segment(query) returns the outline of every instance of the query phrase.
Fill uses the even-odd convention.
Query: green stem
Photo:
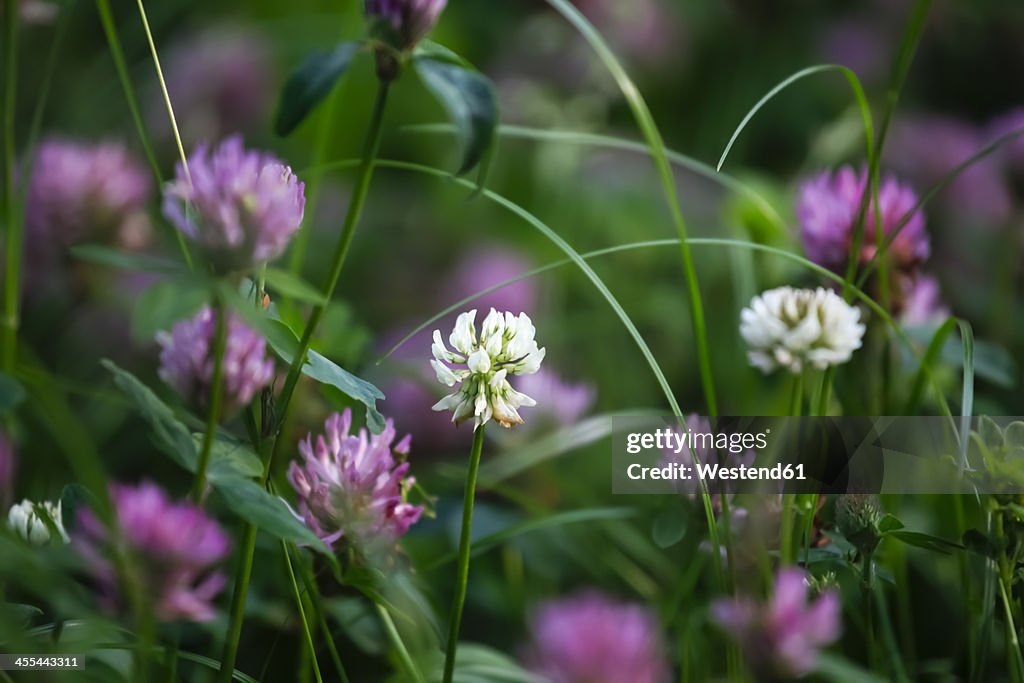
[[[336,670],[342,683],[349,683],[349,678],[341,660],[340,655],[334,642],[334,638],[322,609],[316,609],[316,614],[323,637]],[[323,603],[313,575],[309,567],[299,557],[299,572],[307,593],[312,596],[317,606]]]
[[[239,569],[236,577],[230,612],[229,628],[221,658],[220,679],[221,683],[230,683],[237,658],[244,619],[244,612],[249,584],[251,579],[252,567],[258,530],[253,524],[246,524],[244,532],[244,536],[239,561]]]
[[[309,655],[311,659],[314,674],[318,683],[323,683],[323,681],[315,650],[315,646],[307,615],[304,606],[302,593],[299,589],[287,544],[285,541],[281,541],[281,546],[284,553],[285,560],[290,580],[292,585],[297,607],[302,624]]]
[[[875,634],[873,600],[872,595],[874,588],[874,572],[873,553],[863,553],[862,558],[862,606],[865,623],[865,639],[868,655],[869,666],[874,669],[876,662]]]
[[[789,415],[798,417],[802,415],[803,396],[804,391],[803,388],[804,384],[803,371],[794,375],[790,399],[790,406]]]
[[[403,667],[411,679],[416,683],[425,683],[424,679],[412,658],[399,633],[390,614],[384,605],[376,604],[377,610],[380,615],[387,634],[389,639],[396,650]]]
[[[20,3],[9,0],[4,3],[3,18],[3,31],[6,48],[4,59],[5,69],[5,82],[3,96],[3,179],[0,200],[5,224],[4,235],[5,262],[2,361],[1,367],[7,374],[13,370],[17,353],[17,333],[19,325],[20,271],[23,236],[23,226],[17,218],[14,196],[15,116],[17,66],[18,10]]]
[[[215,330],[213,344],[214,363],[211,384],[209,388],[209,410],[192,491],[192,499],[197,503],[201,502],[205,491],[206,477],[222,409],[223,397],[223,370],[227,333],[227,322],[225,308],[218,295],[214,295],[211,306],[215,319]]]
[[[470,559],[472,519],[476,484],[483,444],[484,426],[480,425],[475,431],[464,495],[464,501],[455,592],[451,612],[443,679],[443,683],[452,683],[454,673],[459,634],[467,589]]]
[[[830,366],[822,375],[821,382],[817,396],[818,399],[814,407],[814,415],[819,416],[827,416],[835,373],[835,366]]]
[[[876,585],[872,592],[880,623],[882,639],[885,645],[889,661],[889,669],[891,677],[895,681],[902,682],[908,680],[904,667],[902,654],[897,643],[882,585]]]
[[[326,280],[321,290],[326,302],[331,299],[337,286],[357,226],[368,194],[382,137],[383,122],[389,90],[389,82],[380,82],[360,167],[359,175]],[[326,308],[326,304],[314,306],[301,338],[278,402],[280,409],[279,430],[283,427],[291,400],[313,337]]]

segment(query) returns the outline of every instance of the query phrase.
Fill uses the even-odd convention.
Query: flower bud
[[[872,553],[878,545],[881,539],[877,526],[883,515],[880,504],[876,496],[868,494],[843,494],[837,499],[835,512],[836,524],[838,528],[848,541],[856,547],[859,552],[866,555]]]
[[[51,542],[54,530],[60,537],[60,541],[66,543],[69,539],[63,527],[61,505],[59,501],[55,504],[48,501],[36,503],[26,499],[11,508],[8,515],[8,526],[19,537],[33,545],[46,545]]]

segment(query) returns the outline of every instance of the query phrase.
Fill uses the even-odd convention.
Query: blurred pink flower
[[[1003,136],[1019,132],[1019,135],[1006,143],[993,155],[999,160],[1016,173],[1024,174],[1024,106],[1010,110],[995,119],[987,126],[986,144],[992,142]]]
[[[410,437],[406,436],[392,447],[396,434],[392,421],[388,420],[382,434],[372,435],[362,428],[357,434],[351,434],[351,411],[347,408],[342,414],[335,413],[326,420],[324,433],[317,436],[314,444],[312,433],[299,446],[302,462],[291,462],[287,477],[298,496],[298,517],[328,545],[335,547],[343,540],[363,550],[385,549],[393,545],[421,516],[424,508],[405,502],[405,495],[415,480],[408,476],[409,463],[404,461],[409,451]]]
[[[216,614],[212,601],[225,585],[226,577],[214,568],[228,556],[231,542],[218,524],[199,507],[190,502],[172,502],[161,488],[149,482],[136,486],[111,485],[111,497],[118,530],[115,537],[89,508],[80,508],[72,537],[73,546],[83,558],[100,587],[103,601],[112,609],[125,605],[119,590],[118,574],[112,559],[114,538],[122,544],[135,571],[131,576],[142,584],[138,587],[152,604],[159,620],[211,621]]]
[[[923,192],[938,184],[948,173],[980,151],[988,142],[983,134],[973,125],[953,118],[933,115],[904,116],[894,122],[886,147],[885,161],[893,170],[909,180]],[[940,190],[933,200],[940,209],[934,215],[949,216],[949,222],[957,227],[964,224],[988,226],[998,226],[1008,218],[1012,210],[1012,199],[1008,184],[993,156],[976,162],[960,174],[952,183]]]
[[[858,173],[846,165],[833,173],[825,171],[807,180],[800,187],[797,205],[797,213],[801,226],[801,234],[806,254],[811,260],[840,274],[845,273],[849,251],[852,245],[855,225],[867,179],[867,170]],[[922,211],[917,211],[911,217],[889,248],[888,253],[894,265],[900,270],[911,270],[926,260],[930,254],[930,241],[925,228],[925,219]],[[904,218],[917,204],[917,196],[909,187],[892,177],[883,177],[879,189],[879,197],[883,236],[892,234]],[[864,237],[860,257],[861,264],[866,263],[874,255],[876,231],[874,202],[871,201],[864,223]]]
[[[531,270],[533,266],[528,259],[515,251],[506,247],[490,245],[473,248],[462,257],[451,273],[446,276],[440,289],[442,296],[438,304],[447,305]],[[532,279],[524,279],[476,299],[470,305],[481,310],[495,309],[511,311],[516,313],[534,309],[537,298],[537,292]]]
[[[167,86],[184,143],[190,146],[205,140],[216,140],[235,132],[250,133],[266,128],[278,88],[271,45],[263,34],[243,26],[223,25],[204,29],[171,46],[164,60]],[[162,91],[154,86],[147,107],[148,127],[160,137],[171,138],[172,131]]]
[[[806,573],[799,569],[789,568],[780,571],[776,578],[774,593],[767,602],[760,602],[748,597],[726,598],[716,601],[712,606],[712,617],[726,632],[738,642],[751,665],[758,674],[766,679],[796,677],[809,673],[814,669],[819,651],[839,638],[841,631],[841,606],[838,594],[830,591],[813,600],[808,600],[809,587]]]
[[[934,276],[919,274],[904,283],[901,323],[908,325],[924,325],[942,321],[950,315],[950,311],[943,301],[938,280]]]
[[[534,420],[547,421],[561,427],[566,427],[575,424],[585,415],[595,402],[597,394],[596,390],[592,385],[581,383],[571,383],[563,379],[547,368],[541,368],[537,373],[522,376],[518,381],[519,389],[537,401],[538,405],[543,406],[541,411],[528,411],[534,414]]]
[[[413,47],[429,34],[434,27],[447,4],[447,0],[366,0],[365,7],[367,16],[385,20],[398,34],[404,47],[409,48]]]
[[[208,408],[215,361],[213,351],[216,322],[213,311],[205,305],[195,317],[178,322],[170,332],[161,331],[156,338],[161,348],[159,376],[167,383],[176,389],[185,401],[196,407]],[[274,362],[266,353],[266,342],[262,335],[246,326],[242,320],[232,312],[227,317],[227,330],[223,363],[223,393],[222,417],[230,416],[247,403],[274,378]]]
[[[542,604],[531,618],[529,626],[532,643],[526,655],[526,663],[529,668],[554,683],[668,683],[669,671],[657,620],[644,606],[616,601],[600,593],[591,591],[567,598]]]

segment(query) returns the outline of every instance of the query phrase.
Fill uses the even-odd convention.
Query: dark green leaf
[[[415,58],[432,59],[436,61],[445,62],[456,65],[466,67],[471,66],[462,57],[450,49],[440,44],[430,40],[422,40],[416,47],[413,54]]]
[[[26,629],[35,618],[42,616],[44,614],[41,609],[33,605],[18,603],[0,603],[0,624],[4,621],[8,621],[17,623]]]
[[[373,433],[380,433],[384,427],[384,417],[376,410],[376,401],[384,399],[384,394],[372,384],[348,372],[316,351],[310,350],[307,355],[307,362],[303,365],[302,373],[317,381],[335,387],[347,395],[365,405],[367,425]],[[297,350],[297,339],[289,327],[280,321],[273,320],[269,322],[271,331],[267,336],[268,341],[276,353],[287,363],[291,363]]]
[[[898,518],[891,514],[887,514],[878,522],[878,531],[884,534],[904,528],[904,525]]]
[[[7,414],[14,410],[25,399],[26,393],[23,387],[16,379],[5,373],[0,373],[0,415]]]
[[[269,288],[284,296],[303,302],[321,306],[326,304],[326,298],[315,287],[289,272],[281,269],[268,267],[265,272],[265,280]]]
[[[417,70],[426,86],[441,103],[455,127],[462,152],[462,159],[458,172],[460,176],[478,165],[492,147],[495,137],[498,119],[498,106],[493,86],[489,80],[479,73],[460,65],[430,57],[419,57],[414,60]]]
[[[301,65],[292,74],[284,85],[275,120],[275,132],[281,136],[288,136],[330,92],[338,80],[343,75],[362,46],[360,42],[350,42],[340,44],[330,51],[319,51],[309,55]]]
[[[95,264],[123,270],[157,273],[172,273],[181,271],[182,267],[179,263],[158,257],[142,254],[123,251],[98,245],[77,245],[70,248],[71,255],[80,260]]]
[[[225,475],[213,483],[215,489],[224,500],[228,509],[265,532],[277,538],[303,546],[308,546],[334,560],[334,554],[310,529],[297,519],[282,499],[269,493],[258,483],[242,477]]]
[[[897,530],[889,533],[888,536],[899,540],[909,545],[944,554],[951,554],[953,551],[965,549],[961,544],[939,537],[920,532]]]
[[[153,440],[156,446],[181,466],[192,472],[196,470],[198,456],[196,448],[189,430],[177,419],[172,410],[138,379],[109,360],[104,360],[100,363],[113,374],[115,383],[134,403],[138,412],[150,425]]]

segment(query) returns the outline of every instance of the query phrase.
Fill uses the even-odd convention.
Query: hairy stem
[[[443,683],[451,683],[453,678],[459,634],[467,589],[470,559],[472,519],[477,478],[483,445],[484,426],[480,425],[475,431],[468,472],[466,480],[455,591],[451,611],[443,679]]]

